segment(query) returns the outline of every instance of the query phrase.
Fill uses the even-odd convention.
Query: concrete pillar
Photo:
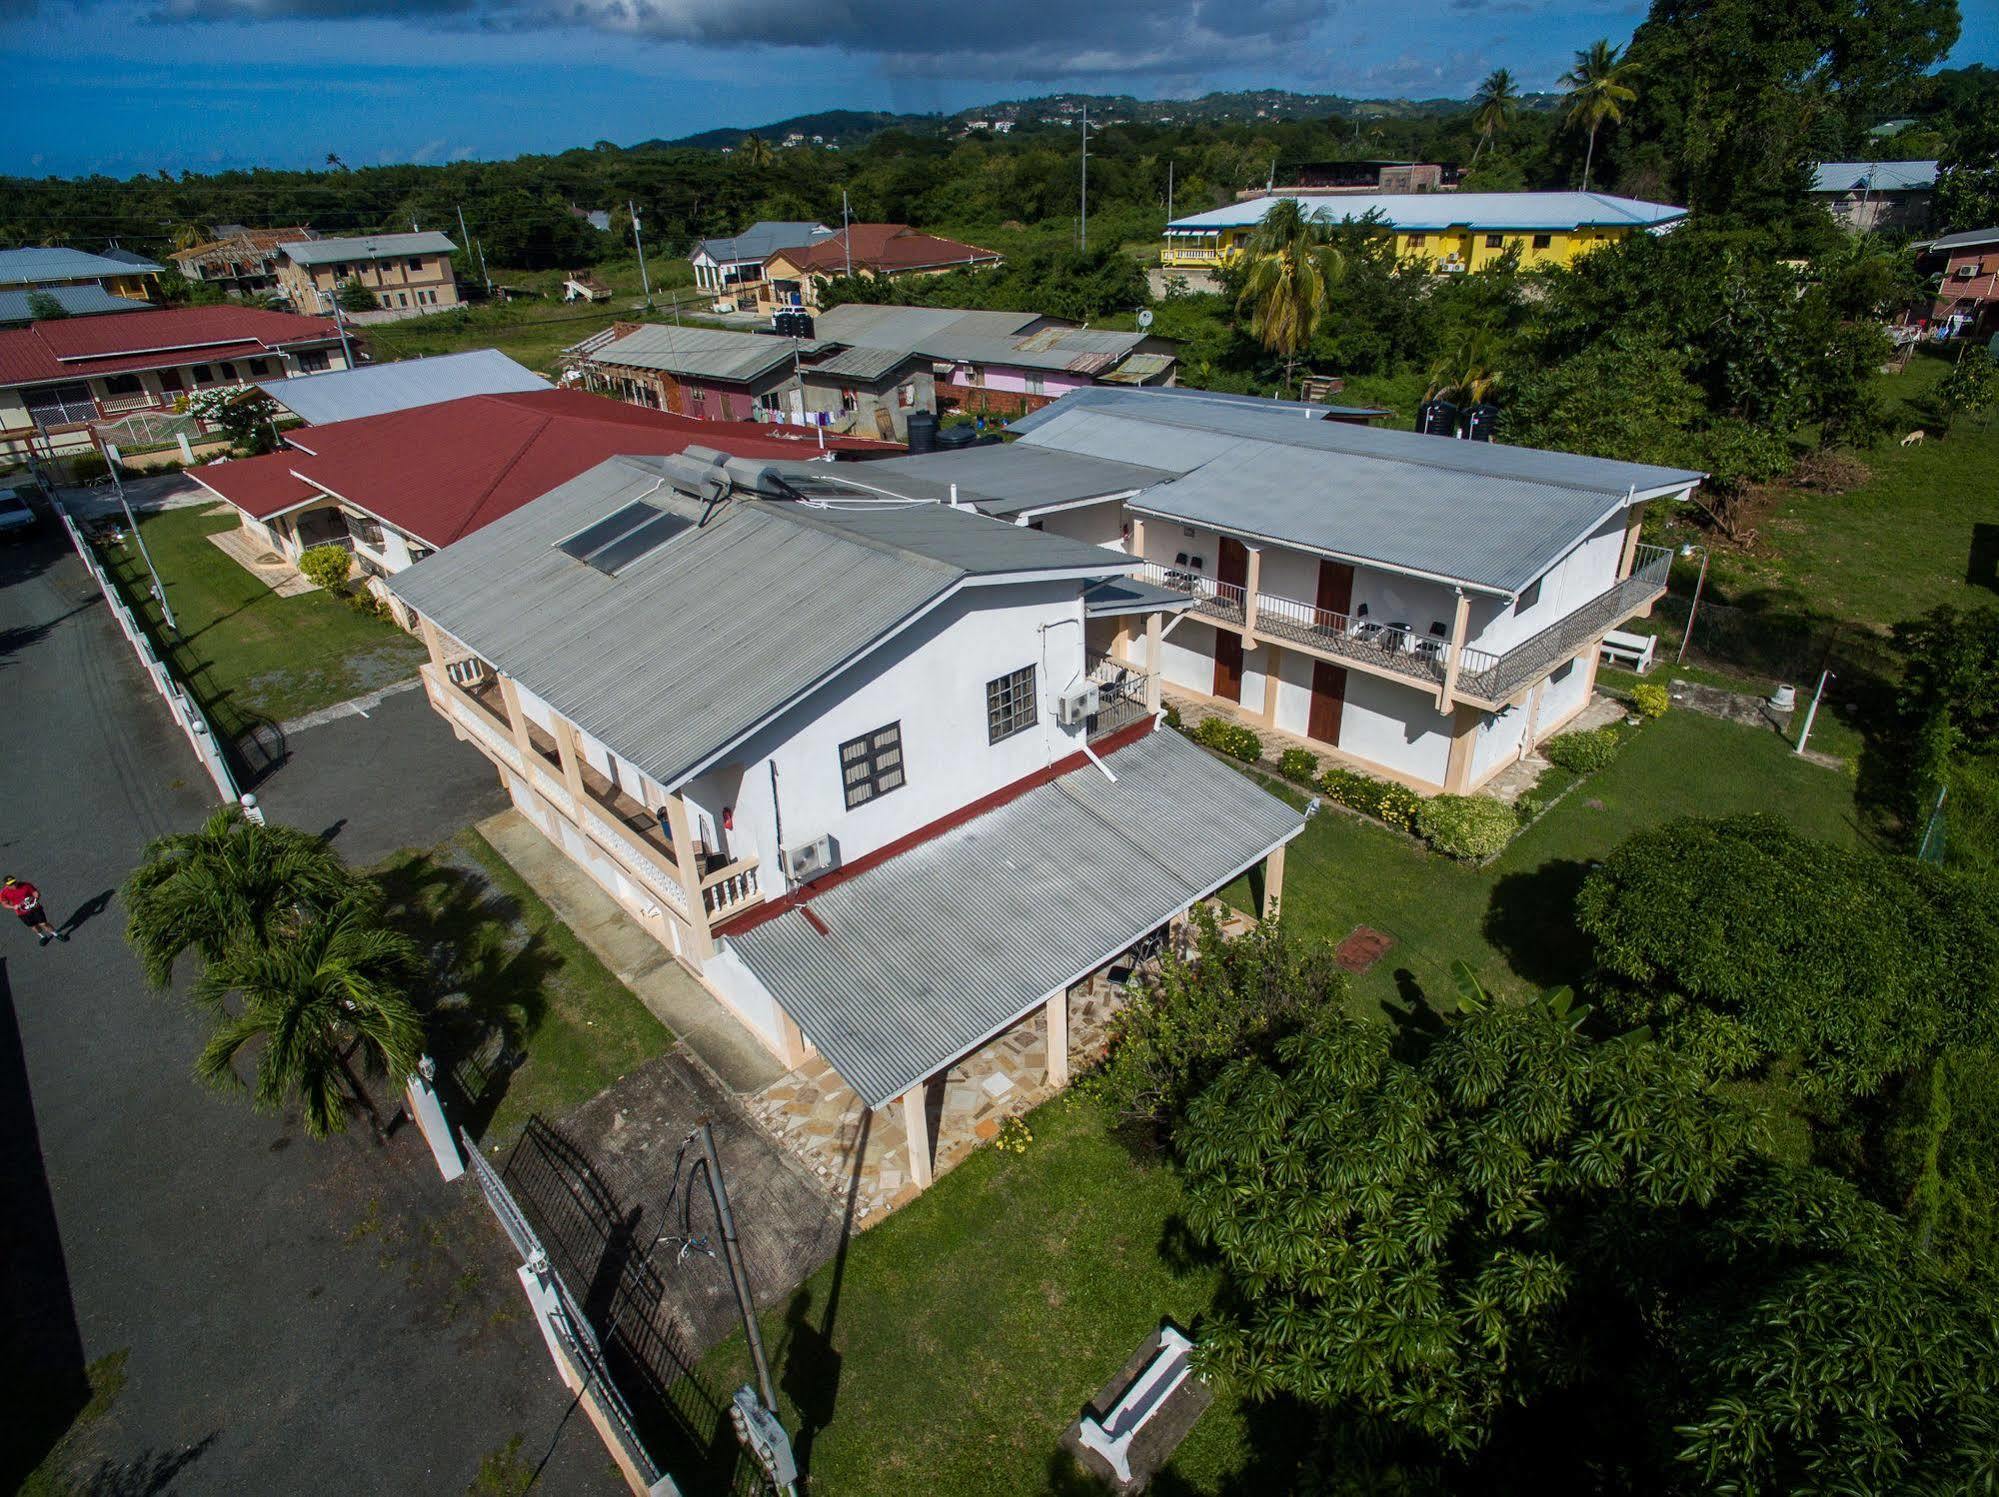
[[[431,664],[441,670],[445,666],[444,651],[440,631],[427,616],[419,615],[419,631],[428,651]]]
[[[556,740],[565,786],[575,806],[575,813],[579,819],[584,815],[590,799],[582,777],[582,758],[572,723],[558,715],[553,718]]]
[[[1279,681],[1283,652],[1275,642],[1265,639],[1259,645],[1263,658],[1262,674],[1264,685],[1263,704],[1257,720],[1266,726],[1276,730]]]
[[[699,849],[693,836],[685,801],[679,794],[671,794],[666,801],[668,828],[673,843],[677,877],[686,900],[692,959],[698,964],[706,962],[715,952],[707,911],[702,897]]]
[[[1045,1004],[1048,1060],[1048,1079],[1051,1086],[1058,1088],[1065,1087],[1070,1080],[1068,991],[1065,987],[1051,996]]]
[[[501,674],[498,678],[502,698],[515,745],[525,764],[535,757],[527,719],[521,705],[516,684],[510,677]]]
[[[1149,712],[1156,713],[1161,709],[1163,672],[1163,614],[1155,611],[1147,615],[1146,628],[1146,653],[1145,666],[1149,674],[1146,684],[1146,707]]]
[[[1245,546],[1248,554],[1244,592],[1244,634],[1243,643],[1245,651],[1254,648],[1257,643],[1255,632],[1257,604],[1260,592],[1261,546]]]
[[[1632,570],[1642,525],[1643,505],[1631,505],[1626,512],[1626,529],[1617,574],[1620,579],[1629,576]]]
[[[1469,598],[1462,589],[1458,588],[1448,648],[1445,678],[1438,697],[1438,711],[1444,714],[1450,713],[1454,705],[1456,684],[1460,671],[1468,624]]]
[[[1477,708],[1460,704],[1456,706],[1444,785],[1445,793],[1468,794],[1472,767],[1472,759],[1481,713]]]
[[[1287,844],[1281,844],[1266,856],[1264,867],[1263,894],[1260,918],[1267,921],[1277,919],[1280,913],[1285,869],[1285,859]]]
[[[1145,522],[1142,516],[1133,515],[1131,519],[1130,554],[1143,559],[1145,552]]]
[[[787,1069],[795,1068],[805,1060],[808,1050],[801,1031],[789,1014],[780,1008],[778,1012],[780,1021],[780,1059]]]
[[[931,1160],[931,1142],[927,1114],[926,1083],[919,1083],[901,1096],[901,1101],[911,1175],[919,1189],[926,1189],[933,1183],[934,1175]]]

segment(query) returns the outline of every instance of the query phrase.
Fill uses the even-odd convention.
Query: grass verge
[[[187,686],[225,740],[262,719],[280,721],[321,708],[412,675],[423,656],[422,645],[395,626],[356,611],[321,591],[283,599],[209,541],[207,536],[236,527],[236,517],[183,507],[142,515],[138,522],[179,627],[168,629],[136,543],[100,546],[99,559],[177,677]]]

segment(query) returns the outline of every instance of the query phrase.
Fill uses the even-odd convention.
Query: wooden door
[[[1315,740],[1336,746],[1339,740],[1347,673],[1345,669],[1324,661],[1315,661],[1306,735]]]
[[[1217,580],[1240,587],[1246,587],[1248,555],[1246,546],[1231,537],[1220,537],[1217,561]]]
[[[1244,663],[1244,652],[1241,636],[1227,629],[1218,627],[1214,631],[1216,641],[1213,695],[1223,700],[1240,703],[1241,698],[1241,685]]]
[[[1319,572],[1316,601],[1317,608],[1345,616],[1351,612],[1354,572],[1352,565],[1322,558]]]

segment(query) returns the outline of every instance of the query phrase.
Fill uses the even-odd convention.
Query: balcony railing
[[[1379,622],[1361,615],[1337,612],[1272,593],[1258,592],[1254,620],[1246,620],[1242,589],[1186,570],[1147,562],[1137,574],[1144,580],[1192,597],[1196,615],[1240,626],[1344,660],[1373,667],[1441,688],[1448,669],[1450,641],[1440,634],[1419,634],[1399,621]],[[1500,654],[1467,645],[1461,651],[1455,693],[1482,702],[1498,704],[1665,590],[1672,552],[1656,546],[1639,546],[1632,573],[1553,624]]]
[[[1101,653],[1086,652],[1086,679],[1098,687],[1099,709],[1086,722],[1086,740],[1094,740],[1120,730],[1147,715],[1150,673],[1125,664]]]
[[[720,920],[760,898],[757,858],[751,857],[730,864],[705,875],[701,881],[701,895],[704,907],[711,920]]]
[[[1457,687],[1464,695],[1493,703],[1501,702],[1665,591],[1673,557],[1670,548],[1642,545],[1637,548],[1632,572],[1613,586],[1538,633],[1507,650],[1494,665],[1474,672],[1468,662],[1462,669]]]

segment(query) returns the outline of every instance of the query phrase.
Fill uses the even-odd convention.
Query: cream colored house
[[[441,310],[461,304],[451,260],[456,247],[442,232],[422,232],[323,239],[284,244],[277,270],[279,286],[300,312],[331,313],[338,288],[352,280],[373,293],[384,311],[416,313]]]

